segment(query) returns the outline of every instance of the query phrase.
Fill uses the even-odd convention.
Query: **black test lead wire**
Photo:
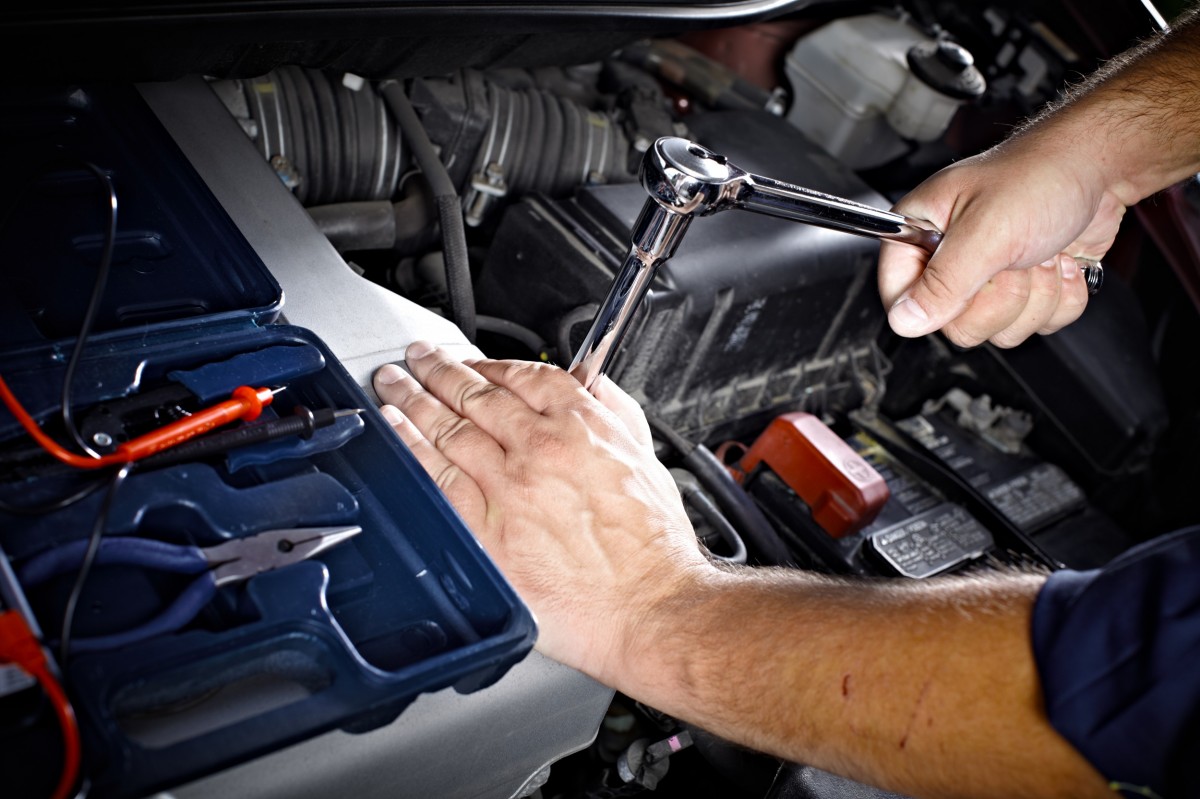
[[[38,505],[20,506],[0,501],[0,511],[13,515],[22,516],[35,516],[46,515],[69,507],[93,494],[107,484],[107,479],[98,479],[82,487],[73,493],[53,501]]]
[[[114,184],[109,176],[95,164],[83,161],[83,166],[91,172],[106,190],[107,196],[106,212],[107,216],[103,247],[91,293],[79,333],[66,365],[61,398],[61,417],[65,428],[79,447],[90,456],[97,459],[102,456],[84,440],[74,421],[71,410],[71,385],[87,339],[95,322],[111,269],[112,256],[115,246],[118,210],[118,200]]]
[[[71,408],[71,386],[87,339],[94,324],[110,273],[117,228],[118,199],[114,185],[109,175],[94,164],[85,161],[81,163],[97,179],[106,190],[106,221],[102,251],[91,293],[79,333],[66,364],[61,400],[61,416],[65,429],[80,448],[93,458],[101,457],[83,438],[74,421]],[[43,515],[64,509],[86,498],[106,484],[106,480],[98,480],[63,498],[39,505],[22,506],[0,501],[0,511],[22,516]]]
[[[62,628],[60,636],[59,661],[60,668],[64,668],[69,654],[70,637],[78,603],[82,591],[96,558],[110,511],[118,491],[134,467],[134,463],[126,463],[108,480],[108,487],[92,529],[82,563],[71,590],[63,616]]]

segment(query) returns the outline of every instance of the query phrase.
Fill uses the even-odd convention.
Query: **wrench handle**
[[[875,239],[899,241],[913,245],[932,253],[941,241],[943,233],[931,224],[845,198],[835,196],[757,174],[746,174],[733,202],[734,207],[810,225]]]
[[[943,232],[930,222],[883,210],[851,200],[826,194],[760,175],[748,174],[734,204],[739,208],[830,229],[876,239],[903,242],[920,248],[932,255],[942,241]],[[1103,283],[1103,268],[1100,261],[1077,257],[1089,294],[1095,294]]]

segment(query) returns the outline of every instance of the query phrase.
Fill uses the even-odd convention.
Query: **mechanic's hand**
[[[637,403],[605,378],[597,400],[563,369],[535,362],[482,360],[459,363],[424,341],[409,345],[405,359],[416,380],[395,365],[385,365],[373,377],[385,417],[432,477],[537,616],[540,628],[538,649],[603,681],[620,670],[623,651],[638,634],[639,609],[668,601],[691,574],[712,568],[700,550],[672,477],[654,456],[648,427]]]
[[[1070,144],[1042,135],[1015,138],[983,154],[952,165],[925,181],[896,205],[895,211],[930,221],[946,233],[933,258],[913,246],[884,243],[879,267],[879,290],[893,330],[903,336],[918,336],[940,329],[955,344],[970,347],[989,340],[999,347],[1013,347],[1035,333],[1051,333],[1077,319],[1087,305],[1087,290],[1075,257],[1100,260],[1112,244],[1126,206],[1106,187],[1096,165],[1070,151]]]

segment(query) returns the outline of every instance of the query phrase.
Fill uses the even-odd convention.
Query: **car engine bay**
[[[348,12],[327,36],[320,31],[336,14],[290,18],[268,38],[269,8],[220,48],[221,28],[147,9],[125,36],[154,39],[88,73],[94,48],[87,9],[74,9],[61,27],[11,17],[8,28],[36,32],[17,51],[36,49],[44,36],[75,52],[31,85],[2,89],[9,164],[46,151],[40,120],[81,114],[127,77],[145,111],[129,124],[161,126],[233,225],[212,235],[243,237],[283,289],[282,322],[313,331],[371,399],[370,373],[422,337],[461,354],[571,364],[621,265],[647,194],[637,177],[644,154],[663,136],[692,140],[752,172],[883,210],[944,165],[984,150],[1098,64],[1154,29],[1142,3],[968,3],[913,0],[890,6],[862,3],[630,4],[626,18],[607,3],[529,4],[509,18],[495,3],[444,9],[397,3],[372,34],[370,13]],[[986,569],[1095,569],[1138,542],[1198,521],[1190,496],[1200,435],[1200,376],[1190,344],[1200,336],[1200,186],[1193,180],[1130,212],[1105,263],[1105,283],[1076,324],[1012,348],[960,348],[938,335],[906,340],[891,333],[875,284],[877,241],[746,212],[700,216],[652,284],[607,372],[647,412],[661,461],[671,469],[703,547],[717,560],[873,579],[914,579]],[[821,798],[888,795],[727,743],[531,652],[493,684],[425,693],[399,714],[362,717],[271,749],[232,750],[217,771],[190,767],[151,786],[178,799],[225,795],[264,797],[372,796],[602,798],[640,795]],[[57,310],[34,246],[21,241],[4,273],[10,313],[33,319],[47,341],[71,340],[83,298]],[[137,742],[156,751],[255,711],[253,697],[196,697],[141,713],[176,718]],[[0,721],[9,771],[36,760],[32,730],[51,723],[18,692],[0,692]],[[205,249],[203,240],[169,243],[147,227],[130,238],[113,266],[140,270],[172,247]],[[99,326],[154,324],[223,308],[116,306]],[[102,756],[92,761],[100,796],[129,796]],[[95,256],[91,214],[64,227]],[[35,768],[16,795],[46,795],[54,781]],[[14,489],[31,474],[6,463],[0,477]],[[432,175],[417,165],[422,146],[441,163]],[[105,153],[82,147],[103,170]],[[4,240],[23,238],[7,223]]]

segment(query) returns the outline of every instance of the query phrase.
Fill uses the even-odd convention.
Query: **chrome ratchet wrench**
[[[941,242],[942,232],[931,223],[741,170],[726,158],[682,137],[661,137],[647,150],[640,168],[640,180],[649,195],[633,228],[631,248],[568,371],[589,391],[598,377],[607,370],[637,308],[662,264],[672,257],[694,217],[711,215],[728,209],[742,209],[856,235],[914,245],[932,254]],[[1103,282],[1103,268],[1099,262],[1079,259],[1089,294],[1096,294]]]

